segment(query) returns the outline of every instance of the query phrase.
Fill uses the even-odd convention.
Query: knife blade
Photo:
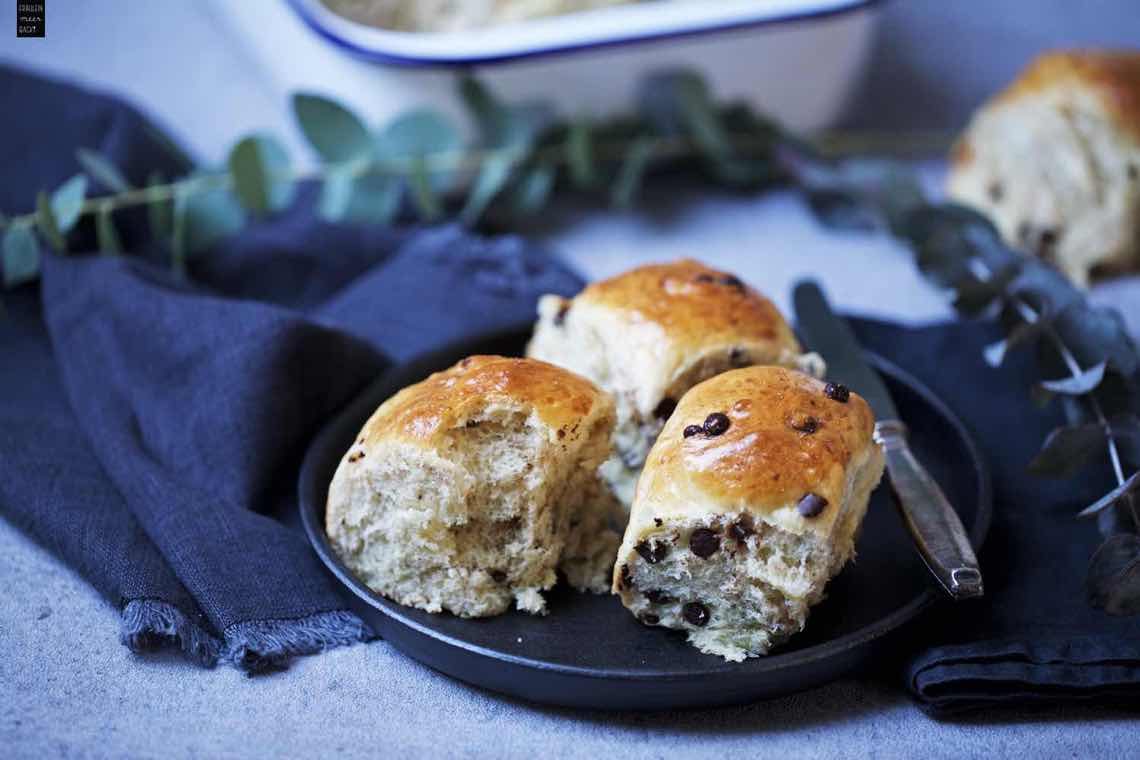
[[[883,380],[866,361],[861,348],[850,326],[833,312],[823,292],[815,282],[805,281],[797,284],[792,295],[798,326],[810,349],[820,354],[827,364],[827,377],[856,391],[869,403],[876,418],[874,438],[883,448],[887,471],[900,513],[925,564],[947,593],[955,600],[982,596],[984,592],[983,578],[976,557],[960,519],[941,489],[912,452],[907,441],[907,430]]]

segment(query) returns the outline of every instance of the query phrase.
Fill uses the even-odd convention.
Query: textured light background
[[[798,696],[740,708],[652,715],[587,713],[530,706],[472,689],[426,669],[379,641],[301,660],[284,673],[251,680],[226,667],[204,672],[171,657],[135,658],[117,643],[117,613],[69,570],[0,520],[0,746],[11,757],[203,756],[207,757],[342,756],[504,756],[629,757],[732,756],[763,752],[783,757],[1128,757],[1140,746],[1140,728],[1127,713],[1071,706],[977,717],[962,723],[934,722],[923,716],[895,686],[848,679]],[[285,110],[238,41],[211,16],[207,4],[183,0],[150,2],[57,0],[49,2],[46,40],[14,38],[14,0],[0,1],[0,58],[129,95],[201,156],[217,157],[237,135],[255,129],[290,134]],[[820,278],[844,309],[919,323],[949,317],[942,298],[914,273],[906,252],[878,239],[827,236],[806,219],[798,199],[780,194],[753,199],[707,197],[656,205],[653,215],[560,212],[556,223],[534,231],[591,277],[610,274],[639,261],[691,254],[740,273],[786,305],[791,282],[807,273]],[[1140,15],[1136,0],[1012,0],[996,3],[979,0],[894,0],[883,5],[876,52],[843,122],[860,127],[953,127],[1036,51],[1058,45],[1138,44]],[[1140,333],[1140,277],[1098,288],[1095,298],[1124,307],[1135,333]],[[940,169],[930,166],[926,176],[937,185]]]

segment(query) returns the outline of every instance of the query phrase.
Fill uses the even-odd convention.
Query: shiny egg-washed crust
[[[660,327],[676,352],[686,354],[711,344],[748,343],[771,343],[774,356],[783,348],[798,354],[801,349],[790,327],[772,302],[731,275],[690,259],[682,259],[671,263],[647,265],[590,285],[574,299],[574,304],[591,304],[623,311],[631,324],[650,322]]]
[[[637,488],[630,524],[652,531],[655,520],[711,512],[747,512],[799,535],[810,531],[828,536],[847,497],[849,466],[864,462],[875,445],[872,439],[874,416],[866,401],[853,392],[844,404],[825,395],[826,383],[794,370],[771,366],[746,368],[723,373],[692,388],[683,398],[665,426],[649,456]],[[708,414],[725,413],[732,424],[720,436],[682,435],[686,426],[703,424]],[[812,518],[803,518],[795,506],[810,491],[828,500],[823,512]],[[817,421],[817,429],[811,434],[793,428],[810,416]]]
[[[488,408],[499,406],[531,409],[558,439],[579,434],[582,422],[611,407],[609,396],[587,380],[569,371],[540,360],[481,355],[464,358],[447,370],[433,374],[423,381],[403,389],[383,403],[371,416],[361,431],[357,444],[367,447],[383,440],[398,439],[428,447],[454,429],[462,426]]]

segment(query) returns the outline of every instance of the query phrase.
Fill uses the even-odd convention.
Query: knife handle
[[[899,420],[884,420],[876,423],[874,437],[883,448],[887,469],[901,514],[926,565],[952,598],[958,600],[983,596],[983,581],[978,562],[961,521],[938,485],[912,453],[907,442],[907,427]]]

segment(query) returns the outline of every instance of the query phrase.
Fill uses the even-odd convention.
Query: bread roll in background
[[[825,585],[851,557],[870,495],[882,476],[884,461],[880,446],[872,440],[874,417],[868,403],[846,389],[782,367],[754,367],[725,372],[692,388],[681,400],[650,452],[640,479],[614,573],[614,591],[643,623],[685,630],[691,643],[704,652],[736,661],[763,654],[804,627],[810,606],[822,599]]]
[[[554,586],[559,568],[574,587],[599,592],[608,590],[618,536],[609,526],[616,505],[596,472],[608,453],[615,412],[611,398],[582,377],[542,361],[476,355],[397,393],[375,411],[343,458],[330,485],[326,517],[326,532],[339,558],[372,589],[400,603],[433,612],[444,610],[466,617],[494,615],[509,609],[512,601],[522,610],[541,614],[546,608],[541,592]]]
[[[644,266],[590,285],[572,300],[548,294],[539,301],[539,320],[526,354],[560,365],[587,377],[614,395],[617,412],[614,458],[605,465],[602,472],[620,500],[628,506],[645,458],[659,431],[684,393],[696,384],[725,370],[759,364],[802,367],[821,374],[823,364],[815,354],[805,355],[788,324],[772,302],[734,276],[690,259]]]
[[[1140,268],[1140,51],[1076,51],[1048,53],[1034,60],[1009,87],[986,103],[976,114],[954,148],[947,190],[951,198],[979,209],[991,218],[1008,242],[1051,261],[1077,283],[1085,286],[1091,278]]]

